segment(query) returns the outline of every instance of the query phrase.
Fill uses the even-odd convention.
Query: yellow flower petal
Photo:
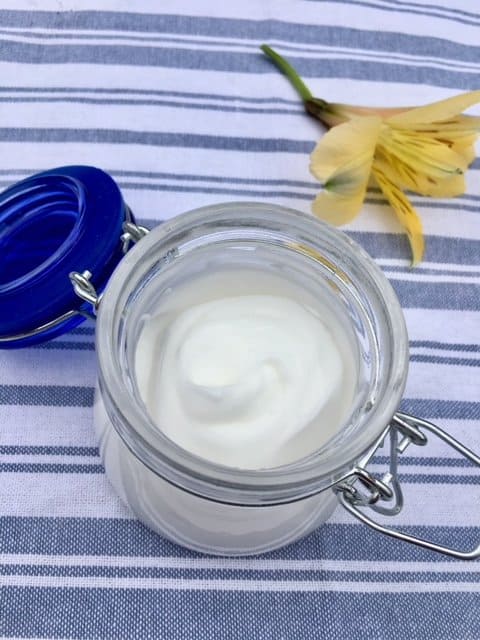
[[[465,163],[467,168],[475,158],[476,154],[474,146],[479,135],[479,133],[473,131],[459,130],[456,131],[446,130],[437,133],[434,138],[437,143],[441,143],[447,146],[462,157]]]
[[[471,133],[476,133],[480,132],[480,117],[461,114],[447,120],[436,122],[415,123],[404,125],[397,123],[392,123],[390,120],[386,121],[386,125],[399,129],[407,129],[413,132],[418,132],[435,137],[442,136],[446,134],[450,136],[458,135],[460,136]]]
[[[464,174],[456,175],[437,181],[429,177],[419,178],[419,189],[411,189],[422,195],[437,198],[452,198],[460,195],[464,193],[466,189],[466,184]]]
[[[384,119],[411,109],[412,107],[387,108],[381,107],[366,107],[351,105],[340,103],[330,103],[313,99],[305,103],[306,110],[312,115],[320,120],[329,127],[332,127],[358,117],[376,116]]]
[[[347,223],[354,219],[359,213],[363,203],[366,189],[354,195],[346,195],[332,191],[324,190],[316,197],[311,206],[313,212],[316,216],[329,223],[336,226],[342,225]]]
[[[437,182],[433,179],[427,179],[423,186],[422,184],[423,191],[419,189],[418,192],[419,194],[436,198],[452,198],[460,195],[464,193],[466,189],[466,184],[465,177],[462,173],[461,175],[455,175]]]
[[[351,105],[339,103],[329,103],[330,109],[337,114],[343,116],[344,119],[349,119],[360,116],[364,117],[367,116],[377,116],[383,119],[411,110],[413,107],[370,107]]]
[[[413,125],[417,123],[433,123],[447,120],[456,116],[475,104],[480,102],[480,91],[472,91],[443,100],[409,110],[399,114],[394,115],[386,120],[387,123],[393,125]]]
[[[424,135],[406,130],[400,130],[384,127],[379,137],[379,150],[385,150],[394,155],[416,172],[426,174],[439,179],[443,179],[455,174],[463,173],[468,167],[468,163],[463,155],[452,148],[454,144],[441,142]]]
[[[368,174],[370,170],[374,152],[381,126],[381,119],[377,117],[366,117],[357,119],[335,126],[324,135],[311,154],[310,165],[310,171],[320,181],[325,182],[347,170],[361,168]]]
[[[467,167],[472,163],[476,156],[476,152],[474,146],[474,140],[472,141],[466,139],[462,139],[462,140],[453,144],[451,148],[458,154],[462,156]]]
[[[364,199],[370,174],[377,140],[382,121],[376,117],[366,117],[353,120],[335,127],[326,133],[314,150],[311,156],[310,169],[313,175],[324,183],[324,190],[317,197],[312,205],[312,211],[318,216],[332,224],[343,224],[354,218],[360,210]]]
[[[455,174],[441,179],[422,172],[417,172],[393,155],[389,154],[386,150],[381,150],[383,151],[376,154],[376,161],[388,179],[396,184],[403,189],[407,189],[424,196],[437,197],[454,197],[465,192],[465,178],[463,174]]]
[[[407,198],[394,182],[388,179],[383,169],[381,162],[375,161],[372,170],[379,186],[393,208],[399,221],[405,229],[409,240],[412,252],[412,266],[416,265],[422,260],[424,251],[424,242],[422,224],[420,219],[417,213]]]

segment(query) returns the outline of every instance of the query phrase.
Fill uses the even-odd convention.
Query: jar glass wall
[[[234,203],[204,208],[179,216],[155,229],[127,254],[112,276],[100,306],[96,331],[99,377],[95,408],[95,425],[107,474],[117,491],[139,519],[163,535],[193,549],[210,553],[231,554],[256,553],[284,545],[308,533],[328,518],[337,502],[332,486],[348,473],[383,431],[398,407],[404,388],[408,364],[408,344],[402,312],[392,288],[367,254],[346,236],[311,217],[272,205]],[[296,461],[275,468],[250,470],[228,467],[205,460],[176,445],[149,416],[140,395],[135,374],[135,350],[145,316],[162,308],[173,290],[206,274],[224,273],[240,268],[280,275],[303,297],[321,299],[325,308],[338,322],[338,328],[351,348],[355,370],[356,390],[347,415],[333,437],[314,451],[301,451]]]

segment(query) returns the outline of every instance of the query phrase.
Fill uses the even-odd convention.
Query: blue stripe
[[[45,64],[61,64],[76,63],[147,66],[180,69],[223,71],[234,73],[272,73],[272,66],[257,53],[237,53],[221,51],[207,51],[166,48],[157,48],[148,46],[100,45],[40,45],[9,41],[8,46],[0,47],[0,59],[9,62],[33,64],[41,60]],[[350,59],[346,65],[343,58],[338,59],[328,58],[318,60],[302,57],[296,58],[290,55],[290,60],[303,77],[341,78],[373,81],[387,83],[423,84],[467,90],[474,89],[478,73],[441,69],[429,63],[422,63],[415,66],[415,76],[411,71],[411,65],[386,61],[382,62]],[[443,47],[448,41],[439,41],[438,47]],[[396,34],[390,41],[397,40],[400,35]],[[423,47],[425,38],[417,44]],[[334,31],[341,31],[337,26]],[[462,52],[462,57],[469,54]],[[472,46],[469,51],[475,50]]]
[[[421,399],[404,399],[401,403],[401,410],[407,413],[425,418],[430,420],[443,419],[472,420],[476,420],[480,419],[480,402],[453,401],[445,400]]]
[[[40,463],[30,463],[12,462],[10,463],[0,463],[0,472],[9,473],[30,473],[37,474],[41,473],[56,474],[99,474],[104,475],[105,471],[102,465],[98,464]],[[405,473],[399,472],[399,480],[406,484],[445,484],[476,485],[480,484],[480,475],[429,474],[421,473]]]
[[[478,15],[455,8],[451,11],[450,15],[446,15],[440,11],[435,11],[435,9],[449,12],[448,8],[437,5],[423,5],[414,3],[394,1],[391,7],[362,0],[328,0],[333,3],[372,8],[381,11],[397,13],[403,13],[437,18],[468,25],[472,25],[476,26],[480,23]],[[308,0],[315,2],[323,2],[326,0]]]
[[[449,201],[447,205],[445,202],[436,202],[432,201],[427,198],[420,199],[416,197],[409,197],[409,199],[415,206],[429,209],[453,209],[478,213],[479,209],[478,205],[458,204],[452,203]],[[388,205],[387,199],[381,198],[372,198],[366,197],[365,202],[369,204],[383,204]]]
[[[56,406],[73,407],[93,407],[94,387],[63,386],[59,385],[0,385],[0,405]]]
[[[245,178],[230,176],[203,175],[161,173],[108,170],[122,188],[152,190],[184,191],[222,193],[232,193],[251,196],[262,195],[274,196],[281,195],[285,197],[297,197],[312,200],[320,188],[319,183],[296,180],[285,180]],[[154,180],[166,180],[199,183],[206,182],[227,185],[239,185],[244,187],[248,185],[271,187],[275,186],[288,187],[297,187],[311,190],[310,194],[271,190],[267,191],[261,191],[245,189],[240,189],[233,190],[199,186],[195,187],[189,187],[166,185],[160,182],[155,185]],[[39,170],[18,171],[18,170],[9,171],[3,170],[0,174],[13,174],[26,177],[39,172]],[[139,178],[149,178],[153,181],[149,183],[122,180],[122,177]],[[0,181],[5,187],[11,184],[11,179],[5,180]]]
[[[177,45],[180,49],[198,50],[201,45],[222,47],[224,53],[239,46],[249,48],[251,53],[258,53],[257,45],[250,43],[245,44],[243,40],[234,37],[227,40],[217,40],[211,37],[204,39],[199,38],[191,39],[187,37],[177,38],[170,35],[160,34],[150,34],[147,42],[144,37],[130,34],[126,35],[118,33],[107,34],[83,33],[53,33],[19,29],[11,30],[0,29],[0,33],[7,42],[13,36],[28,37],[46,41],[51,45],[53,40],[77,40],[76,46],[84,46],[91,41],[96,41],[94,45],[99,46],[98,41],[102,41],[100,46],[109,45],[111,41],[124,41],[129,47],[131,42],[137,43],[140,47],[152,47],[152,42]],[[318,47],[311,47],[307,45],[298,45],[292,46],[284,42],[270,41],[271,45],[295,55],[302,53],[311,53],[315,54],[319,52]],[[388,54],[383,53],[383,62],[401,62],[411,65],[411,58],[400,53]],[[419,56],[417,52],[417,60],[426,65],[431,64],[436,65],[439,61],[436,57],[425,55]],[[472,64],[455,61],[447,61],[446,66],[450,65],[457,68],[472,71]],[[376,61],[380,57],[377,51],[371,53],[364,50],[358,56],[364,61],[366,57]],[[337,54],[341,55],[346,52],[345,48],[328,45],[328,51],[331,57]],[[82,40],[82,44],[78,44],[78,40]]]
[[[111,169],[106,169],[106,171],[115,177],[150,178],[153,180],[162,180],[166,179],[174,181],[204,182],[226,184],[273,186],[289,186],[305,188],[313,191],[317,191],[319,187],[318,183],[314,181],[308,181],[280,179],[244,178],[236,176],[229,176],[207,175],[183,173],[158,172],[148,171],[135,171]],[[7,170],[7,169],[0,170],[0,175],[9,175],[13,173],[27,177],[33,174],[40,172],[40,169],[24,169],[20,170],[14,169]]]
[[[473,18],[475,18],[478,22],[480,19],[479,15],[476,13],[465,11],[455,6],[451,8],[444,5],[437,5],[428,3],[427,5],[421,3],[417,3],[401,0],[383,0],[383,2],[387,3],[390,1],[391,6],[402,6],[414,8],[419,8],[449,12],[452,14],[466,16]],[[439,17],[442,17],[442,14],[438,13]]]
[[[80,342],[66,341],[56,340],[56,341],[41,343],[32,346],[31,348],[37,349],[50,350],[66,350],[73,351],[77,350],[86,351],[95,351],[95,342]]]
[[[0,472],[9,473],[30,473],[37,474],[41,473],[58,474],[105,474],[103,466],[99,464],[75,464],[53,463],[14,463],[0,463]]]
[[[460,284],[454,283],[445,283],[415,282],[413,286],[411,282],[400,280],[391,277],[389,279],[397,294],[403,308],[443,309],[452,310],[465,310],[480,311],[480,285],[465,283]],[[428,261],[428,251],[426,259]]]
[[[480,473],[476,475],[433,474],[407,473],[402,473],[400,470],[399,477],[400,482],[407,484],[449,484],[472,485],[480,485]]]
[[[133,34],[138,33],[189,36],[202,36],[252,40],[267,42],[283,40],[287,43],[310,44],[363,49],[416,55],[420,50],[424,56],[441,53],[441,57],[477,63],[479,59],[476,47],[434,37],[409,35],[402,33],[389,33],[387,37],[380,31],[334,26],[283,22],[279,20],[254,20],[191,16],[112,12],[102,11],[65,11],[61,12],[41,11],[32,12],[11,10],[1,10],[0,21],[3,27],[36,28],[48,28],[99,31],[117,30]],[[320,69],[326,61],[318,61]],[[225,64],[229,71],[236,70]]]
[[[28,25],[8,29],[0,28],[0,34],[7,39],[12,36],[29,37],[34,37],[38,40],[54,41],[59,39],[64,40],[100,41],[105,42],[113,41],[136,42],[145,46],[151,46],[151,42],[174,44],[184,47],[189,44],[196,48],[200,45],[215,46],[227,48],[240,46],[256,48],[256,44],[245,40],[244,35],[239,31],[229,37],[220,39],[214,37],[219,33],[206,36],[196,33],[196,37],[190,38],[183,33],[180,38],[170,33],[160,32],[146,32],[142,29],[138,33],[131,31],[126,35],[120,31],[113,29],[96,33],[95,24],[89,24],[88,32],[77,30],[73,33],[66,30],[59,33],[53,33],[47,30],[40,31],[37,26],[35,31]],[[292,37],[285,41],[274,39],[269,40],[271,46],[280,47],[285,50],[295,53],[302,52],[309,52],[314,53],[318,52],[318,44],[314,47],[306,43],[300,42],[292,46],[289,42],[293,41]],[[397,52],[395,57],[409,62],[409,58],[402,56],[402,52]],[[238,18],[232,19],[220,19],[225,24],[226,20],[238,22]],[[376,55],[376,51],[372,54],[362,50],[362,55]],[[258,21],[248,22],[255,28]],[[359,31],[348,27],[340,27],[352,31]],[[329,46],[333,51],[337,50],[331,43]],[[475,25],[480,23],[478,15]],[[344,51],[344,46],[338,48]],[[436,62],[435,58],[428,60]],[[196,20],[204,20],[197,17]]]
[[[419,362],[441,364],[445,364],[457,366],[463,366],[480,367],[480,359],[462,358],[449,357],[428,355],[424,355],[410,354],[410,361],[415,362]]]
[[[320,187],[319,183],[314,180],[299,180],[256,178],[239,177],[238,175],[224,176],[200,174],[181,173],[146,171],[140,171],[109,169],[104,169],[115,177],[144,178],[149,178],[153,180],[163,180],[199,182],[204,182],[226,184],[273,186],[291,186],[309,189],[316,193]],[[38,168],[24,169],[12,168],[10,169],[0,169],[0,175],[9,175],[13,174],[26,177],[42,171]],[[454,201],[478,201],[480,204],[480,195],[470,194],[461,194],[448,203],[449,208]],[[377,188],[369,188],[369,193],[380,195],[380,190]],[[472,167],[477,164],[477,169],[480,169],[480,159],[471,165]],[[428,202],[428,198],[423,198],[417,202]]]
[[[95,328],[93,327],[88,327],[82,326],[84,327],[79,327],[75,328],[69,332],[69,335],[94,335],[95,333]]]
[[[140,100],[126,99],[122,98],[116,99],[100,98],[78,97],[0,97],[0,103],[6,103],[10,104],[21,103],[41,103],[50,104],[61,103],[113,105],[152,106],[173,107],[177,109],[187,109],[226,112],[260,114],[273,115],[277,114],[284,115],[300,115],[304,113],[303,108],[289,108],[267,107],[261,108],[210,104],[206,103],[179,103],[174,101],[162,100]]]
[[[70,351],[95,351],[95,343],[83,341],[84,342],[72,341],[52,340],[51,342],[41,343],[28,347],[31,349],[49,350]]]
[[[461,468],[472,467],[472,463],[466,459],[455,457],[440,457],[418,456],[409,456],[401,455],[399,464],[401,469],[405,465],[412,465],[438,467],[448,467]],[[372,464],[389,464],[390,460],[390,456],[382,456],[376,455],[372,460]]]
[[[467,265],[480,265],[480,241],[461,238],[454,238],[433,235],[427,237],[427,244],[425,261]],[[379,233],[356,231],[347,231],[349,235],[366,249],[374,258],[379,259],[387,258],[392,259],[404,258],[409,255],[408,241],[404,234]],[[404,288],[412,287],[412,284],[404,283]],[[417,288],[417,282],[413,286]],[[425,306],[420,303],[420,307]],[[476,294],[478,297],[478,288]]]
[[[93,405],[94,391],[93,387],[51,385],[0,385],[0,405],[37,406],[51,406],[88,407]],[[427,419],[452,419],[475,420],[480,418],[480,402],[419,399],[404,399],[401,404],[402,410],[408,413],[421,416]]]
[[[480,344],[462,343],[447,343],[435,341],[423,340],[410,340],[410,346],[417,348],[424,347],[434,349],[443,349],[451,351],[472,352],[476,352],[480,353]]]
[[[129,182],[121,179],[116,181],[122,190],[151,191],[183,193],[215,194],[256,198],[286,198],[303,200],[310,202],[314,199],[315,193],[310,194],[301,192],[276,190],[255,190],[249,189],[196,185],[192,186],[178,185],[170,185],[162,183],[157,184],[141,182]],[[4,187],[8,187],[12,181],[0,181],[0,184]],[[464,210],[466,208],[456,204],[453,208]],[[320,187],[318,187],[315,192],[319,191]]]
[[[0,128],[0,141],[9,142],[88,142],[118,144],[136,144],[160,146],[171,146],[183,148],[221,149],[254,152],[273,152],[310,153],[314,146],[315,142],[278,138],[250,138],[234,136],[203,135],[199,134],[164,132],[150,132],[109,129],[75,129],[61,128],[57,129],[27,128]]]
[[[45,554],[57,556],[80,555],[109,555],[187,557],[201,557],[201,555],[183,548],[154,533],[136,520],[108,518],[62,518],[5,516],[0,519],[0,547],[5,554],[20,553]],[[352,520],[349,524],[325,524],[305,538],[284,548],[261,556],[267,558],[279,558],[295,560],[323,559],[330,560],[375,560],[445,562],[448,558],[383,536]],[[432,527],[403,527],[410,534],[465,548],[474,547],[479,541],[478,527]]]
[[[197,186],[171,185],[159,184],[140,182],[131,182],[119,180],[120,187],[124,189],[160,191],[176,192],[225,194],[258,197],[277,197],[299,199],[308,201],[312,201],[315,194],[322,188],[319,184],[311,187],[314,193],[308,194],[299,192],[271,190],[272,191],[263,191],[243,189],[224,189],[212,187]],[[457,211],[463,211],[479,213],[479,205],[470,205],[460,202],[436,202],[426,199],[410,198],[410,201],[417,207],[425,209],[435,209]],[[380,204],[389,207],[388,202],[384,199],[378,199],[366,198],[365,202],[369,204]]]
[[[0,455],[51,455],[74,456],[91,456],[98,457],[99,455],[98,447],[80,446],[54,446],[48,445],[42,446],[14,445],[0,445]]]
[[[22,93],[51,93],[55,94],[68,93],[90,93],[112,95],[125,95],[174,97],[190,99],[223,100],[229,103],[236,102],[243,102],[249,104],[255,104],[278,103],[288,105],[297,106],[300,104],[298,99],[288,99],[276,96],[274,97],[253,97],[241,96],[234,94],[225,94],[194,92],[175,91],[156,89],[135,89],[127,87],[119,88],[77,87],[32,87],[4,85],[0,90],[0,94],[13,92]],[[1,169],[0,174],[7,173],[6,169]],[[27,170],[33,173],[39,170]]]
[[[216,187],[173,185],[159,184],[140,182],[131,182],[124,180],[119,180],[120,187],[124,189],[143,190],[176,192],[225,194],[242,196],[290,198],[312,201],[315,195],[321,188],[320,184],[310,186],[313,192],[309,194],[300,192],[271,190],[269,191],[264,191],[244,189],[229,189]],[[474,204],[470,205],[459,202],[434,202],[428,199],[409,198],[413,204],[419,208],[428,209],[433,209],[463,211],[479,213],[479,206]],[[388,202],[383,198],[378,199],[366,198],[365,202],[369,204],[380,204],[389,207]]]
[[[3,599],[4,610],[9,613],[5,616],[4,633],[15,637],[64,638],[115,640],[121,638],[142,639],[202,640],[208,638],[235,640],[276,640],[280,639],[309,640],[320,637],[326,640],[337,640],[358,638],[408,640],[456,639],[480,638],[477,593],[403,593],[392,595],[385,593],[374,594],[322,592],[300,593],[267,593],[161,591],[161,587],[144,590],[29,588],[6,587]],[[358,614],[366,610],[372,615]]]
[[[0,455],[30,455],[47,456],[51,455],[60,456],[70,456],[99,457],[99,451],[97,447],[79,446],[63,446],[41,445],[34,446],[16,445],[0,445]],[[401,465],[411,465],[441,467],[468,467],[472,464],[463,458],[451,457],[406,456],[404,454],[401,458]],[[389,464],[390,458],[386,456],[375,456],[373,460],[373,464]]]
[[[314,194],[288,191],[274,190],[260,190],[224,188],[205,186],[200,185],[196,186],[173,185],[130,182],[119,180],[119,186],[123,189],[143,190],[182,193],[218,194],[236,196],[245,196],[257,198],[293,198],[310,202],[314,199]]]
[[[478,271],[472,271],[452,270],[447,268],[441,269],[424,268],[421,264],[416,266],[414,271],[408,266],[395,266],[389,265],[384,268],[390,273],[403,273],[411,275],[417,273],[419,274],[432,275],[440,278],[445,275],[457,277],[464,277],[477,278],[480,274],[480,267]]]
[[[296,186],[303,186],[313,188],[318,188],[318,183],[316,180],[302,181],[292,181],[284,179],[275,180],[269,179],[256,179],[240,178],[236,175],[232,176],[223,176],[194,174],[182,174],[167,172],[120,170],[116,168],[107,170],[112,174],[122,176],[131,176],[178,179],[203,180],[226,182],[239,182],[251,184],[288,184]],[[0,175],[15,172],[19,172],[27,174],[35,173],[40,171],[40,169],[11,168],[0,170]],[[480,195],[470,194],[460,194],[454,199],[464,199],[480,201]],[[470,165],[470,169],[480,170],[480,158],[476,158]],[[381,195],[381,191],[378,187],[369,188],[369,192]],[[277,97],[265,100],[269,102],[281,100]]]
[[[423,9],[428,16],[433,15],[440,18],[445,17],[445,13],[449,13],[451,17],[447,19],[455,19],[459,16],[463,16],[468,17],[475,21],[466,23],[471,24],[478,23],[480,19],[479,15],[476,13],[465,11],[457,7],[452,8],[445,6],[432,4],[428,3],[427,5],[421,3],[407,2],[400,0],[390,0],[391,7],[396,7],[400,6],[419,9]],[[387,4],[389,0],[383,0]],[[359,2],[362,4],[363,0]]]

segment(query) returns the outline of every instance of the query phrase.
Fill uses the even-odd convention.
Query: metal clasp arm
[[[423,430],[429,431],[441,439],[473,463],[480,467],[480,457],[437,426],[425,420],[403,413],[396,413],[390,425],[390,431],[398,430],[403,437],[396,447],[396,452],[392,451],[392,455],[403,452],[410,443],[421,445],[426,444],[427,440]],[[480,557],[480,544],[474,549],[470,551],[463,551],[451,548],[386,527],[373,520],[360,509],[351,492],[341,484],[338,489],[338,497],[343,507],[356,518],[373,529],[390,537],[397,539],[462,560],[472,560]]]
[[[94,286],[91,281],[92,275],[88,270],[81,273],[77,272],[73,272],[69,274],[70,280],[76,295],[93,306],[93,313],[86,311],[81,312],[85,315],[94,319],[101,301],[101,294],[98,294]],[[122,249],[123,253],[127,253],[131,244],[135,244],[146,235],[150,231],[145,227],[132,223],[129,218],[122,226],[123,233],[120,238],[122,245]]]
[[[131,243],[135,244],[150,232],[146,227],[137,224],[130,221],[126,221],[123,225],[123,230],[124,232],[121,237],[123,253],[127,253],[130,247]]]
[[[69,277],[76,295],[83,300],[91,304],[93,308],[94,314],[96,314],[101,299],[91,281],[92,274],[88,271],[85,271],[81,273],[77,272],[73,272],[69,274]],[[90,317],[94,317],[89,315]]]

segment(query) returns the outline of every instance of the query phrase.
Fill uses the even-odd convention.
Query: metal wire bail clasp
[[[81,273],[77,272],[73,272],[69,274],[69,277],[76,295],[92,305],[94,314],[96,315],[101,298],[90,280],[93,275],[87,270]],[[90,314],[86,313],[87,316],[92,317]]]
[[[128,221],[123,224],[123,230],[124,232],[121,237],[121,240],[123,244],[122,249],[124,254],[127,253],[130,248],[132,243],[135,244],[150,232],[146,227]]]
[[[386,515],[397,515],[403,506],[403,496],[397,477],[397,459],[411,444],[422,446],[428,444],[424,429],[438,437],[480,468],[480,457],[437,426],[425,420],[403,413],[397,412],[389,425],[362,461],[336,488],[340,502],[354,517],[379,532],[394,538],[459,559],[472,560],[480,557],[480,544],[472,551],[463,551],[444,546],[383,526],[368,516],[362,508],[368,507]],[[390,437],[390,470],[379,480],[363,467],[370,462],[375,453],[382,444],[389,433]],[[367,494],[358,489],[358,482],[369,490]],[[393,505],[387,505],[394,497]],[[387,506],[382,506],[382,501],[386,502]]]
[[[94,319],[101,301],[102,294],[98,294],[91,281],[92,273],[87,270],[81,273],[77,272],[70,272],[69,277],[75,293],[78,297],[92,305],[93,309],[93,314],[85,310],[81,314]],[[127,253],[132,243],[135,244],[149,233],[148,228],[135,224],[129,220],[123,223],[122,228],[124,232],[120,237],[122,244],[122,250],[124,254]],[[131,219],[131,212],[129,216]]]

